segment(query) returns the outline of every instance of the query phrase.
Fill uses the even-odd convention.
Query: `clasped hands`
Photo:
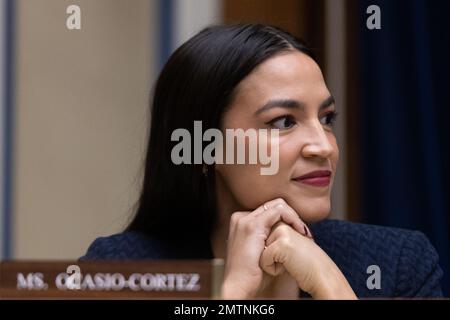
[[[283,199],[279,198],[262,205],[253,211],[234,212],[231,216],[227,246],[224,280],[222,287],[222,299],[251,299],[255,297],[262,284],[264,273],[275,277],[287,271],[295,280],[299,288],[308,293],[315,299],[354,299],[356,296],[342,273],[329,256],[316,244],[308,227],[294,210]]]

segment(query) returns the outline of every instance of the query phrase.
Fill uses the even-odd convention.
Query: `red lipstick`
[[[304,184],[311,185],[311,186],[324,187],[329,185],[331,180],[331,171],[327,170],[317,170],[319,171],[314,171],[293,179],[294,180]]]

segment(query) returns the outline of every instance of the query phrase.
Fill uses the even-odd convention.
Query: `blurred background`
[[[148,129],[148,104],[152,86],[164,62],[176,47],[207,25],[228,22],[261,22],[279,26],[304,39],[314,49],[330,90],[336,99],[339,115],[335,132],[340,146],[341,158],[333,192],[332,218],[421,230],[438,250],[444,272],[444,290],[450,296],[450,184],[450,107],[448,95],[450,91],[450,27],[447,16],[450,11],[450,2],[415,0],[117,0],[0,0],[0,95],[1,99],[0,166],[0,258],[5,259],[75,259],[82,255],[95,237],[120,232],[131,218],[138,195]],[[78,5],[81,11],[81,29],[69,30],[66,26],[68,5]],[[381,15],[381,29],[368,29],[366,23],[371,14],[366,11],[370,5],[378,5]]]

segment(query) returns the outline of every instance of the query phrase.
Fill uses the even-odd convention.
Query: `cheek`
[[[280,141],[278,138],[266,137],[256,142],[258,153],[257,160],[259,164],[248,164],[249,156],[248,141],[246,141],[245,155],[246,164],[220,164],[216,165],[216,172],[220,175],[221,181],[225,184],[225,188],[233,197],[237,201],[239,206],[247,210],[253,209],[259,206],[263,203],[281,196],[281,191],[286,187],[282,185],[285,165],[282,163],[287,157],[285,153],[289,152],[289,148],[280,145]],[[262,168],[277,168],[275,174],[262,174]],[[259,151],[261,147],[265,155],[264,158],[270,162],[262,165]],[[275,147],[278,151],[272,154]],[[235,148],[235,156],[237,150]]]
[[[258,145],[261,147],[265,147],[268,152],[267,156],[270,160],[270,164],[225,164],[217,165],[216,169],[222,180],[225,185],[225,189],[232,194],[233,198],[237,201],[239,206],[246,210],[254,209],[266,202],[282,196],[285,188],[285,178],[287,174],[286,168],[292,167],[288,163],[295,163],[294,154],[287,144],[280,144],[280,139],[275,141],[269,140],[265,140],[265,145]],[[276,174],[262,174],[261,168],[277,167]],[[278,150],[277,155],[270,152],[276,146]],[[287,159],[292,159],[292,161],[287,161]],[[275,166],[274,162],[278,163]]]
[[[274,186],[276,186],[276,176],[266,176],[260,174],[260,166],[256,165],[233,165],[225,164],[219,166],[217,172],[225,185],[225,189],[230,193],[237,202],[238,205],[244,210],[251,210],[256,208],[259,206],[269,198]]]
[[[333,167],[333,171],[335,171],[339,160],[339,149],[335,135],[332,133],[331,132],[328,136],[329,142],[332,146],[333,148],[333,152],[330,158],[331,158],[332,165]]]
[[[293,172],[289,172],[294,169],[295,165],[299,158],[301,154],[301,146],[303,145],[303,141],[297,137],[293,136],[289,137],[280,137],[279,150],[280,172],[290,175]]]

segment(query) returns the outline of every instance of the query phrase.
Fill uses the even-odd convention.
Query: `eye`
[[[338,115],[336,111],[331,111],[320,118],[320,120],[321,124],[326,126],[333,127],[334,124],[337,116]]]
[[[296,123],[294,118],[293,117],[289,115],[285,115],[285,116],[278,117],[266,123],[267,124],[277,129],[284,130],[292,128]]]

